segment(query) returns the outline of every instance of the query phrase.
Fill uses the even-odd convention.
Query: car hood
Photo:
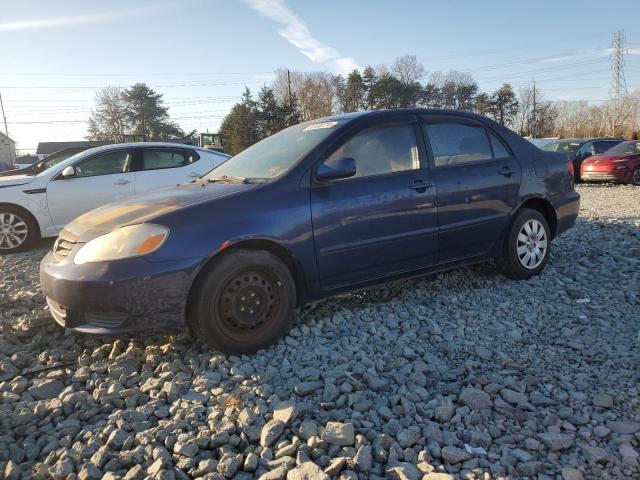
[[[66,226],[65,230],[75,237],[77,242],[85,242],[123,226],[147,222],[151,222],[158,217],[189,205],[213,200],[258,187],[260,184],[201,184],[191,183],[139,195],[108,204],[86,213],[74,220]]]
[[[13,175],[4,176],[0,177],[0,188],[27,184],[31,182],[36,178],[32,175],[17,174]]]

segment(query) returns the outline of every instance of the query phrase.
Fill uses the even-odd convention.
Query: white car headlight
[[[107,234],[94,238],[81,247],[74,258],[74,263],[79,265],[86,263],[110,261],[136,257],[152,253],[161,247],[169,234],[169,229],[159,225],[142,223],[119,228]]]

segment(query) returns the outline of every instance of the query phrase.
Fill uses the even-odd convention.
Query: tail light
[[[571,160],[567,162],[566,167],[567,171],[569,175],[570,183],[571,188],[574,188],[575,172],[574,166],[572,161]]]

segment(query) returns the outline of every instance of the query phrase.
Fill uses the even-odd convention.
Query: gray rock
[[[373,465],[372,448],[368,445],[363,445],[358,449],[353,461],[355,465],[356,470],[362,472],[366,472],[370,471]]]
[[[284,424],[289,425],[294,419],[297,413],[296,409],[296,405],[295,401],[287,401],[278,403],[274,408],[273,415],[273,419],[282,421]]]
[[[338,422],[328,422],[322,434],[322,439],[332,445],[345,446],[350,446],[354,444],[355,440],[355,433],[353,424],[349,423],[346,424]]]
[[[330,478],[327,474],[323,472],[319,466],[312,462],[305,462],[293,469],[288,471],[287,476],[286,475],[287,480],[329,480]]]
[[[554,451],[564,450],[570,448],[574,445],[574,440],[572,436],[565,434],[555,433],[543,433],[538,436],[549,450]]]
[[[419,469],[414,465],[410,463],[401,462],[397,465],[387,469],[385,472],[388,479],[393,480],[420,480],[423,476]]]
[[[467,460],[472,457],[467,451],[456,447],[450,446],[446,446],[442,448],[441,453],[442,458],[447,462],[453,465]]]
[[[193,443],[176,443],[173,448],[174,453],[185,456],[191,458],[195,456],[198,452],[198,446]]]
[[[583,480],[583,475],[581,471],[575,468],[569,467],[565,467],[563,468],[562,469],[562,476],[563,480]]]
[[[228,478],[232,478],[236,473],[239,469],[243,462],[243,457],[241,454],[237,454],[227,453],[222,456],[219,461],[217,465],[217,471],[221,474]]]
[[[485,392],[481,390],[474,388],[465,388],[460,395],[458,401],[463,404],[467,406],[473,410],[480,410],[490,408],[492,405],[491,397]]]
[[[261,431],[260,438],[260,445],[264,448],[269,447],[283,432],[285,427],[285,423],[280,420],[275,419],[266,423],[263,427]]]
[[[595,394],[593,398],[593,406],[606,409],[612,408],[614,404],[612,395],[601,393],[599,394]]]
[[[48,379],[35,379],[32,386],[27,389],[28,393],[36,400],[44,400],[54,398],[64,389],[64,384],[58,380]]]
[[[78,473],[78,480],[100,480],[103,475],[101,471],[92,463],[86,463],[81,469]]]
[[[299,429],[299,435],[303,440],[307,440],[313,436],[317,436],[318,432],[318,428],[316,422],[309,420],[305,420],[300,424]]]
[[[621,435],[631,435],[636,433],[640,431],[640,423],[635,422],[631,421],[610,421],[606,424],[612,431]]]

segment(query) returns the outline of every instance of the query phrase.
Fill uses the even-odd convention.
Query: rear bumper
[[[40,282],[52,315],[57,322],[63,326],[85,333],[102,334],[133,333],[170,333],[184,329],[186,301],[199,262],[192,260],[165,262],[153,262],[140,258],[115,262],[75,265],[70,259],[60,262],[50,252],[42,261],[40,267]]]
[[[557,236],[569,229],[573,227],[578,216],[580,205],[580,195],[573,190],[555,198],[552,201],[556,214],[557,219],[555,236]]]

